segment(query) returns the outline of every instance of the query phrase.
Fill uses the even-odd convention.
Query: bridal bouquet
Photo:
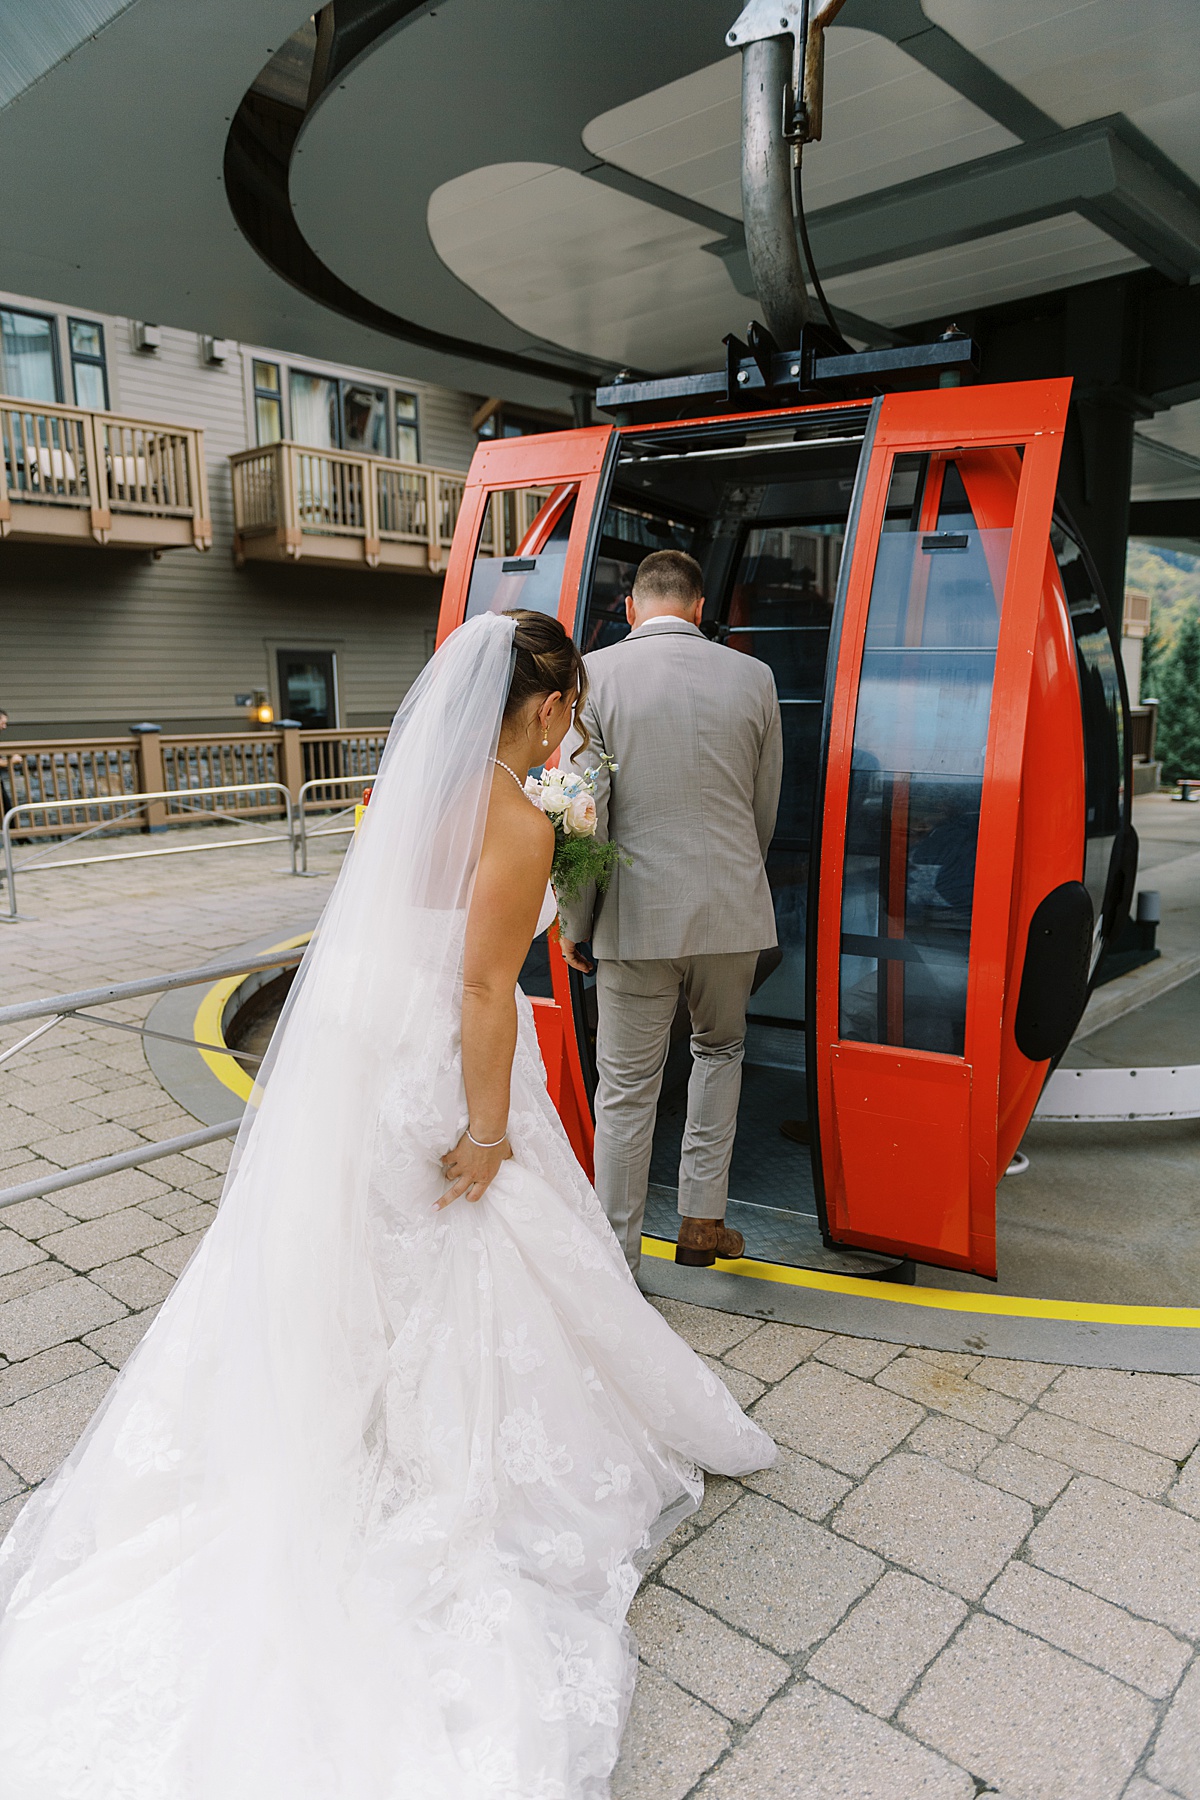
[[[555,828],[556,844],[551,873],[552,886],[560,903],[573,901],[593,881],[601,893],[607,888],[617,863],[627,859],[614,843],[597,841],[595,836],[598,821],[595,792],[598,768],[581,773],[559,768],[545,768],[540,777],[530,775],[525,787],[527,797],[544,812]],[[603,757],[600,765],[615,773],[618,766],[611,758]]]

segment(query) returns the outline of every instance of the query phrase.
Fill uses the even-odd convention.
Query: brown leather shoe
[[[707,1220],[683,1218],[680,1224],[675,1259],[680,1264],[701,1267],[711,1266],[719,1257],[723,1260],[736,1260],[744,1255],[744,1237],[740,1232],[726,1226],[723,1220]]]

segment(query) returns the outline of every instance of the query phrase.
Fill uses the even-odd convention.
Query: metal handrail
[[[309,872],[307,855],[308,841],[306,802],[311,790],[338,787],[364,788],[371,785],[378,776],[351,776],[314,778],[304,782],[298,790],[297,798],[299,873],[306,876]],[[352,826],[319,832],[313,831],[313,836],[340,835],[352,834],[353,830]],[[343,808],[342,813],[350,809]]]
[[[38,1019],[42,1021],[34,1030],[0,1054],[0,1064],[8,1060],[66,1018],[80,1015],[82,1007],[134,998],[256,971],[293,966],[303,958],[303,948],[292,949],[201,968],[191,968],[155,977],[82,990],[0,1008],[0,1027]],[[62,1170],[0,1192],[0,1209],[236,1134],[241,1120],[237,1119]],[[108,1024],[158,1037],[168,1036],[122,1022],[92,1018],[91,1022]],[[197,1042],[193,1040],[170,1038],[177,1042]],[[198,1044],[198,1048],[218,1048]]]
[[[123,807],[125,811],[66,841],[77,841],[107,827],[123,823],[144,809],[142,803],[171,801],[205,817],[225,816],[218,810],[198,808],[191,804],[201,797],[247,793],[278,793],[286,821],[286,832],[205,844],[193,844],[47,862],[37,861],[22,865],[22,870],[52,870],[119,861],[192,853],[276,842],[288,842],[292,875],[298,874],[295,811],[290,791],[283,782],[264,781],[138,793],[30,802],[15,805],[5,813],[0,831],[3,849],[3,876],[8,886],[9,912],[0,914],[0,922],[19,922],[15,876],[18,871],[12,856],[12,821],[20,815],[102,807]],[[255,821],[237,818],[235,823],[258,826]],[[167,823],[192,823],[191,819],[168,819]]]

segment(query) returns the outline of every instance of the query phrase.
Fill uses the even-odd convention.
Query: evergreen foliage
[[[1200,616],[1194,606],[1184,612],[1178,623],[1171,652],[1156,671],[1159,705],[1157,752],[1162,761],[1164,780],[1173,783],[1184,777],[1200,777]]]

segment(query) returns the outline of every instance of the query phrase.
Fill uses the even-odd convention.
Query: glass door
[[[464,620],[486,611],[538,610],[558,617],[569,632],[575,633],[583,572],[595,543],[616,433],[610,425],[563,433],[547,433],[480,444],[468,473],[446,573],[438,631],[439,644]],[[521,986],[532,1001],[549,1090],[581,1165],[591,1170],[593,1134],[589,1091],[579,1047],[586,1037],[581,994],[556,947],[557,926],[551,926],[549,937],[536,939],[521,975]]]
[[[815,946],[810,1015],[810,1091],[816,1099],[814,1158],[826,1232],[834,1240],[994,1276],[998,1090],[1026,719],[1035,638],[1043,596],[1067,383],[1034,384],[889,397],[881,408],[858,528],[839,599],[839,642],[829,679]]]

